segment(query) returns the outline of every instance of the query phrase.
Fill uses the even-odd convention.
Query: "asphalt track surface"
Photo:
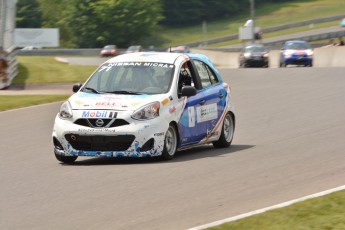
[[[153,160],[127,160],[96,158],[79,158],[74,165],[61,164],[54,158],[51,136],[54,119],[61,103],[55,103],[4,112],[0,112],[0,142],[1,148],[0,187],[0,229],[45,229],[87,230],[92,229],[186,229],[273,205],[340,186],[345,184],[344,136],[345,132],[345,83],[344,68],[316,68],[293,67],[281,69],[220,69],[223,79],[231,85],[237,118],[233,146],[225,149],[215,149],[211,146],[200,147],[178,153],[173,160],[165,162]]]

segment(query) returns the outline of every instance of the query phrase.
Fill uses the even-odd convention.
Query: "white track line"
[[[220,225],[229,222],[237,220],[265,212],[271,210],[288,206],[298,202],[304,201],[308,199],[314,198],[322,196],[338,191],[343,190],[345,189],[345,185],[339,187],[328,190],[310,195],[299,198],[285,202],[275,205],[261,209],[246,213],[235,216],[221,220],[216,221],[211,223],[195,227],[187,229],[188,230],[200,230]]]

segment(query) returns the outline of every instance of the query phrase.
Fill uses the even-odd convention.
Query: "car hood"
[[[251,55],[256,56],[264,55],[266,52],[252,52]]]
[[[151,102],[158,101],[160,102],[167,99],[166,95],[161,94],[153,95],[134,95],[112,94],[95,94],[79,92],[69,97],[69,102],[71,103],[72,109],[77,110],[81,110],[85,109],[90,110],[94,109],[99,110],[110,110],[108,109],[117,110],[135,110]]]

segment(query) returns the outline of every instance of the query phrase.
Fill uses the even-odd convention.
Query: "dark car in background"
[[[249,44],[251,45],[247,45],[241,49],[239,56],[239,66],[240,68],[251,67],[268,67],[269,65],[269,53],[268,51],[263,45],[259,44]]]
[[[113,57],[119,55],[119,53],[116,45],[107,45],[103,47],[100,52],[100,56],[103,57]]]
[[[280,52],[280,67],[285,67],[289,65],[295,65],[310,66],[310,68],[313,64],[313,51],[311,47],[308,42],[300,40],[292,40],[290,41],[286,41],[283,46]]]

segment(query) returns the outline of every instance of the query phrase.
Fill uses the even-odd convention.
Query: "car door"
[[[201,143],[209,140],[209,138],[215,135],[214,130],[223,113],[226,101],[227,93],[222,84],[216,76],[212,69],[204,62],[197,60],[193,60],[192,69],[191,73],[192,73],[195,86],[197,89],[197,95],[187,98],[186,104],[179,127],[180,131],[180,140],[181,146],[186,146]]]

